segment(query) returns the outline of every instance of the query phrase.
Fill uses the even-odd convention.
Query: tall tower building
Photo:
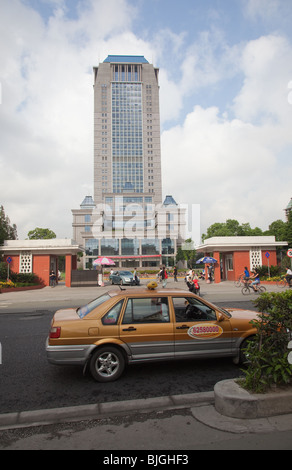
[[[178,206],[172,196],[168,196],[162,201],[160,126],[159,95],[159,69],[150,64],[143,56],[118,56],[110,55],[104,61],[94,68],[94,192],[93,196],[86,196],[78,209],[73,210],[73,238],[86,250],[82,261],[84,269],[91,269],[95,258],[99,256],[111,257],[119,267],[142,268],[174,265],[177,249],[184,239],[185,211]]]
[[[127,195],[134,201],[146,200],[159,205],[162,201],[160,134],[159,89],[158,79],[159,69],[155,68],[142,56],[112,56],[107,57],[98,67],[94,67],[94,200],[97,204],[106,202],[116,195]]]

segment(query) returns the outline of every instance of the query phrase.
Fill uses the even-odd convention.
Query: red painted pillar
[[[73,255],[69,254],[65,256],[65,283],[66,287],[71,287],[71,283],[72,275],[71,273],[72,269],[72,256]]]
[[[220,283],[221,281],[220,263],[220,253],[218,252],[214,252],[213,256],[217,261],[218,262],[214,264],[214,282],[216,283]]]

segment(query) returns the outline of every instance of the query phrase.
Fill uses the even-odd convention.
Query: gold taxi
[[[218,307],[187,291],[174,289],[154,289],[140,288],[136,290],[128,289],[109,291],[81,308],[60,310],[55,313],[46,345],[47,360],[52,364],[88,365],[94,379],[100,382],[107,382],[119,379],[127,364],[184,358],[193,358],[232,357],[236,363],[245,361],[244,350],[248,341],[256,334],[256,330],[249,322],[257,317],[257,312],[236,309],[226,310]]]

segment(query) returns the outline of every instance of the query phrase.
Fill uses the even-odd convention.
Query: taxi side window
[[[210,307],[199,300],[191,297],[173,297],[173,304],[175,312],[176,322],[197,321],[217,321],[216,311]]]
[[[102,319],[102,320],[103,325],[115,325],[119,322],[118,321],[121,310],[121,306],[122,308],[123,301],[120,301],[110,310],[106,313]]]
[[[127,305],[122,324],[141,323],[164,323],[170,321],[169,316],[168,300],[167,297],[163,298],[159,297],[155,298],[156,297],[151,298],[147,297],[148,298],[139,298],[129,299]]]

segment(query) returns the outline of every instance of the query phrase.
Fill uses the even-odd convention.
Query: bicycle
[[[291,286],[288,282],[286,278],[287,277],[283,277],[280,281],[278,281],[276,285],[277,285],[277,287],[283,288],[287,287],[291,287]]]
[[[240,277],[236,280],[234,282],[235,287],[241,287],[243,283],[243,279],[242,276],[238,276]]]
[[[248,295],[254,293],[258,294],[262,294],[262,293],[266,292],[266,288],[263,286],[259,284],[257,284],[257,288],[256,289],[247,282],[246,282],[244,287],[242,289],[242,294],[244,295]]]

